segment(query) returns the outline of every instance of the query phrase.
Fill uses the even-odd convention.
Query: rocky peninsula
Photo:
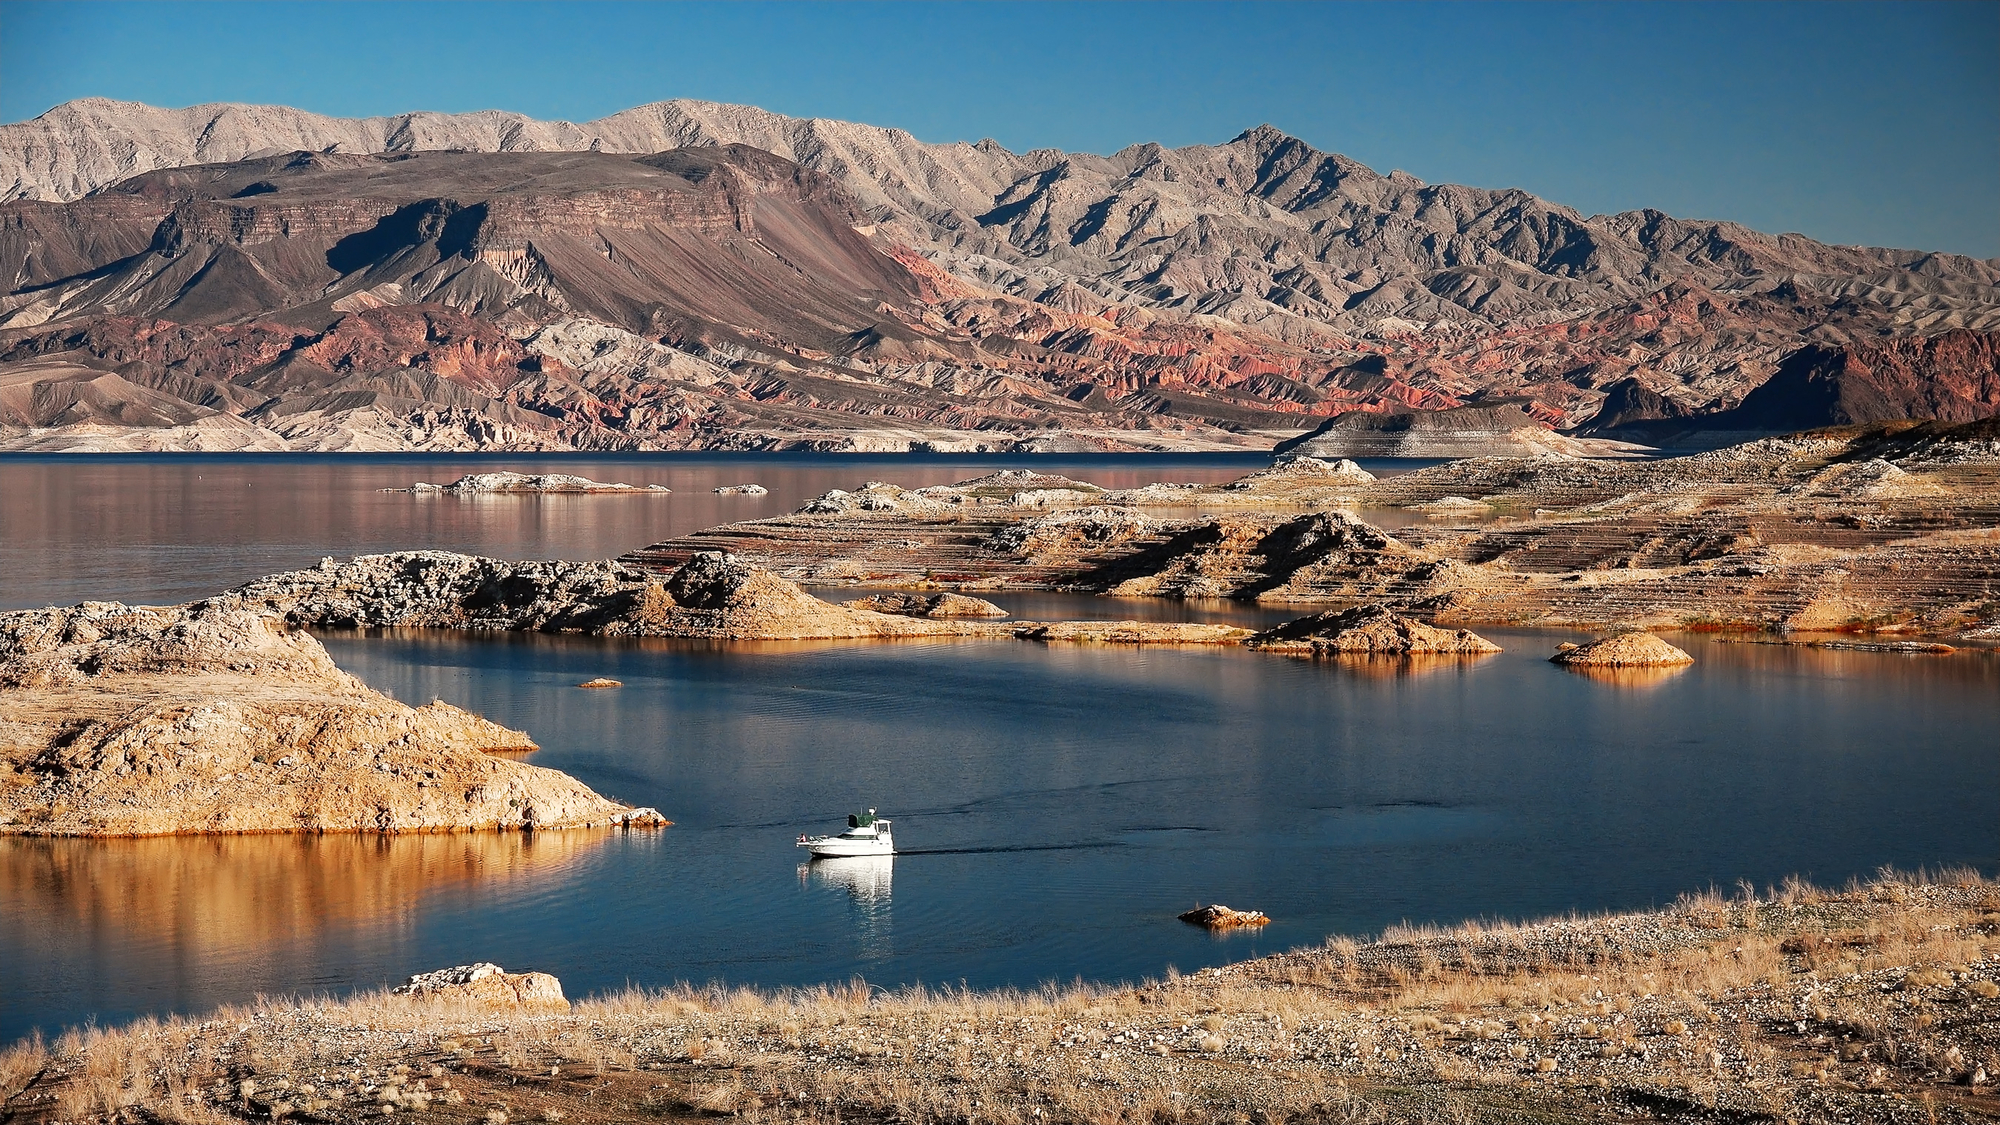
[[[609,800],[564,774],[498,755],[536,748],[530,737],[440,702],[414,708],[373,690],[337,668],[317,641],[270,614],[251,613],[227,597],[167,609],[105,603],[0,614],[0,834],[106,836],[262,832],[412,832],[481,829],[539,829],[664,823],[658,813]]]
[[[420,975],[395,993],[274,1001],[23,1043],[0,1055],[0,1115],[23,1123],[195,1120],[572,1122],[695,1121],[730,1115],[772,1123],[910,1122],[918,1125],[1307,1122],[1876,1122],[1898,1125],[1992,1121],[2000,1072],[2000,886],[1976,873],[1955,871],[1822,889],[1794,881],[1759,893],[1690,895],[1654,912],[1390,931],[1148,982],[991,992],[873,989],[862,983],[777,992],[683,985],[564,1001],[559,980],[480,964]]]

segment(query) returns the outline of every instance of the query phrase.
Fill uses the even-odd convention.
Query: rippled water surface
[[[410,703],[442,698],[533,733],[545,748],[530,760],[571,772],[608,795],[660,807],[679,823],[659,833],[0,842],[0,1040],[67,1023],[204,1007],[265,992],[346,991],[473,959],[557,973],[572,993],[679,980],[795,984],[829,980],[1030,985],[1055,978],[1138,979],[1411,921],[1652,906],[1690,889],[1803,874],[1836,882],[1886,864],[2000,863],[2000,660],[1977,652],[1937,658],[1806,650],[1678,637],[1698,663],[1667,675],[1594,679],[1545,662],[1566,633],[1486,630],[1507,651],[1473,661],[1318,663],[1240,652],[1049,646],[1014,641],[721,645],[396,631],[323,637],[340,665]],[[297,520],[249,545],[221,540],[228,528],[182,517],[186,550],[242,577],[268,570],[273,541],[309,555],[406,545],[407,523],[348,527],[349,548],[305,527],[316,508],[301,502]],[[888,862],[802,865],[791,840],[870,804],[895,819],[901,855]],[[1255,623],[1285,615],[1244,608],[1005,594],[995,599],[1020,615],[1217,617]],[[605,555],[666,532],[666,523],[635,528],[630,540],[561,553],[509,515],[453,544],[503,555]],[[1216,900],[1276,917],[1264,932],[1217,939],[1174,920],[1178,910]],[[67,573],[30,588],[8,571],[10,605],[69,600]],[[77,550],[45,528],[41,548],[9,539],[10,559]],[[716,481],[776,480],[770,466],[726,465]],[[162,592],[193,581],[162,567],[131,578]],[[328,477],[369,471],[403,484],[412,466],[334,466]],[[899,478],[930,484],[986,466],[956,465]],[[897,478],[872,464],[823,486]],[[1203,480],[1200,463],[1137,476]],[[600,674],[625,681],[613,692],[573,686]],[[571,468],[646,483],[639,471]],[[350,484],[357,511],[376,503]]]

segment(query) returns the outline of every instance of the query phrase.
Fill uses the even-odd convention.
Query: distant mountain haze
[[[1712,424],[1796,428],[1897,411],[1962,420],[2000,411],[2000,262],[1916,251],[1847,247],[1646,211],[1590,217],[1524,192],[1429,184],[1320,151],[1265,125],[1217,146],[1136,145],[1107,156],[918,141],[907,132],[694,101],[659,102],[579,125],[497,112],[339,120],[281,107],[210,105],[176,111],[89,98],[0,130],[0,271],[0,440],[15,447],[144,442],[271,448],[773,448],[1199,448],[1270,444],[1348,410],[1391,411],[1517,400],[1542,424],[1654,441]],[[1750,395],[1806,348],[1789,377],[1743,410]]]

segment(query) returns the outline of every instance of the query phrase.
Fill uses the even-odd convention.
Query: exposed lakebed
[[[872,982],[1032,986],[1047,979],[1151,977],[1399,922],[1644,906],[1693,888],[1804,873],[1832,883],[1885,864],[1996,863],[2000,847],[1990,803],[1999,786],[2000,663],[1981,652],[1932,657],[1739,645],[1676,635],[1698,660],[1692,669],[1634,680],[1594,680],[1545,662],[1564,634],[1481,630],[1508,651],[1468,662],[1313,662],[1235,651],[1117,649],[1005,641],[725,644],[403,632],[323,635],[339,665],[408,703],[439,697],[534,735],[545,749],[532,758],[620,799],[659,807],[679,823],[661,833],[0,842],[0,1037],[146,1011],[195,1010],[258,993],[369,988],[423,969],[481,959],[556,973],[572,993],[681,979],[792,985],[863,976]],[[791,839],[866,804],[896,818],[901,856],[890,864],[802,869]],[[1000,594],[991,599],[1021,616],[1218,616],[1259,625],[1290,613],[1215,606]],[[1218,939],[1173,920],[1191,904],[1213,901],[1265,910],[1277,920],[1261,932]],[[352,552],[398,531],[350,527],[353,548],[327,541],[304,513],[267,537],[311,554]],[[229,558],[227,519],[204,525],[192,493],[182,548]],[[562,553],[510,541],[518,506],[505,526],[446,545],[517,557]],[[913,484],[971,476],[956,465],[914,467]],[[645,484],[638,473],[567,461],[564,470]],[[10,605],[66,599],[7,580]],[[394,477],[448,480],[450,469],[400,464]],[[213,589],[274,567],[247,556]],[[774,485],[778,474],[735,463],[718,472]],[[888,474],[856,464],[826,488]],[[596,675],[623,681],[616,691],[577,690]],[[591,506],[663,502],[606,496]],[[1153,476],[1199,479],[1177,464]],[[113,585],[91,597],[143,597]]]

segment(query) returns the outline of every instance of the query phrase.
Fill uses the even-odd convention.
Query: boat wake
[[[936,855],[960,855],[1047,851],[1063,851],[1114,848],[1126,846],[1117,842],[1085,842],[1081,843],[1025,845],[1003,845],[984,847],[900,850],[896,854],[900,857]]]

